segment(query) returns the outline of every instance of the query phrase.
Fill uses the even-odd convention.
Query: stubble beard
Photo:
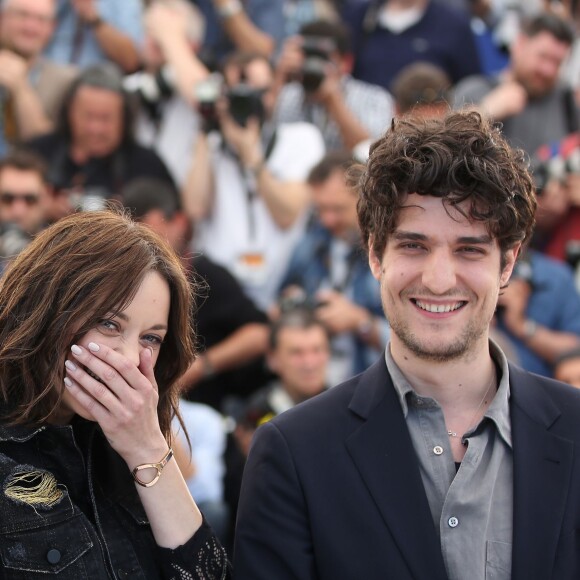
[[[425,333],[431,335],[425,338],[412,331],[404,313],[398,312],[393,300],[391,316],[387,316],[392,332],[405,347],[418,358],[422,360],[441,363],[459,360],[468,357],[482,337],[488,332],[490,319],[486,324],[481,317],[471,318],[456,337],[452,338],[446,337],[445,332],[436,328],[437,321],[424,323]],[[383,310],[388,314],[387,303],[388,297],[383,299]]]
[[[462,331],[460,335],[451,341],[446,341],[444,337],[438,341],[420,338],[416,333],[412,332],[407,324],[398,318],[390,320],[391,330],[406,348],[418,358],[427,361],[436,362],[440,363],[454,361],[464,358],[469,354],[477,343],[485,334],[487,327],[477,325],[471,320]]]

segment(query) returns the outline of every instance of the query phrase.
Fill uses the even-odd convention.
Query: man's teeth
[[[422,302],[417,300],[415,302],[418,307],[426,311],[433,313],[445,313],[453,311],[458,309],[463,306],[464,302],[458,302],[454,304],[440,305],[442,304],[431,304]]]

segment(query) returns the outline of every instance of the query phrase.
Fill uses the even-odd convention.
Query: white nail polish
[[[76,345],[72,345],[71,348],[71,352],[72,350],[73,354],[78,355],[82,354],[82,350],[80,347]]]
[[[77,368],[71,361],[67,360],[65,362],[65,366],[68,370],[72,371],[76,371],[77,369]]]
[[[90,342],[88,345],[89,350],[90,350],[93,352],[98,352],[100,349],[99,345],[93,342]]]
[[[66,387],[72,387],[72,382],[68,377],[64,377],[64,382]]]

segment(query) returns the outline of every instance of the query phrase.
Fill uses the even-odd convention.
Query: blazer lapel
[[[441,552],[412,444],[396,392],[386,368],[385,360],[380,360],[363,373],[350,405],[350,410],[366,420],[346,441],[347,448],[357,468],[396,544],[406,561],[413,577],[434,580],[443,580],[447,578]]]
[[[530,578],[547,578],[551,576],[569,488],[571,484],[573,453],[573,442],[553,434],[549,430],[561,413],[541,384],[539,379],[510,365],[511,413],[514,460],[514,530],[512,580],[526,580]]]

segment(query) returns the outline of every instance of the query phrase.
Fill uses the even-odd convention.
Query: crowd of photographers
[[[537,231],[499,305],[493,334],[513,360],[526,368],[580,386],[580,56],[575,25],[579,2],[474,0],[3,0],[0,5],[0,252],[3,268],[38,231],[69,213],[121,204],[169,239],[188,269],[205,284],[197,309],[200,354],[186,375],[188,415],[195,424],[190,432],[196,469],[190,485],[225,544],[229,546],[241,471],[253,430],[268,418],[367,367],[388,342],[389,326],[382,313],[378,287],[360,250],[355,197],[345,178],[353,162],[365,160],[370,145],[399,115],[439,116],[451,107],[474,106],[501,123],[511,143],[527,150],[536,179],[539,203]]]

